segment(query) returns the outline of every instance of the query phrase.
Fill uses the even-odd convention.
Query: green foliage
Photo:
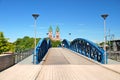
[[[15,46],[15,52],[20,52],[34,48],[34,38],[31,38],[27,36],[23,37],[25,38],[19,38],[14,42]],[[36,43],[41,39],[39,38],[37,38],[36,41]]]
[[[35,44],[34,46],[34,38],[29,38],[31,37],[26,36],[23,38],[19,38],[13,43],[8,42],[8,39],[6,38],[4,38],[4,36],[3,32],[0,32],[0,54],[2,54],[4,52],[20,52],[34,48]],[[37,42],[41,39],[40,38],[36,38],[36,43],[39,43]]]
[[[9,50],[10,52],[14,52],[15,49],[15,45],[14,44],[9,42]]]
[[[4,36],[3,32],[0,32],[0,54],[2,54],[4,52],[11,51],[12,52],[13,51],[13,47],[14,47],[9,41],[8,43],[8,39],[4,37]]]
[[[57,41],[51,40],[52,46],[53,47],[58,47],[59,45],[60,43],[61,45],[61,41]]]
[[[106,42],[106,45],[112,45],[112,42]],[[100,42],[102,43],[99,43],[100,46],[104,46],[104,42]]]
[[[104,44],[104,42],[99,43],[100,46],[103,46]]]
[[[0,32],[0,38],[4,38],[4,36],[3,32]]]

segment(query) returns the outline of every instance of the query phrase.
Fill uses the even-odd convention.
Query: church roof
[[[50,26],[48,31],[51,32],[53,31],[52,26]]]
[[[56,28],[56,32],[59,32],[60,30],[58,26]]]

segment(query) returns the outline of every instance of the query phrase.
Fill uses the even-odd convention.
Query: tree
[[[59,45],[60,43],[61,45],[61,41],[57,41],[51,40],[52,46],[53,47],[58,47]]]
[[[26,36],[22,38],[19,38],[14,42],[15,46],[15,52],[22,52],[26,50],[28,50],[34,48],[34,38],[30,38],[29,36]],[[37,38],[36,41],[37,42],[41,39],[39,38]]]
[[[13,43],[8,42],[8,39],[4,37],[4,36],[3,32],[0,32],[0,54],[2,54],[4,52],[9,52],[7,51],[14,52],[21,52],[34,48],[34,38],[30,38],[29,36],[26,36],[22,38],[19,38]],[[40,39],[41,38],[37,38],[36,40],[37,44],[38,42]]]
[[[10,45],[6,38],[4,38],[4,36],[3,32],[0,32],[0,54],[3,54],[1,53],[6,52],[10,50],[10,46],[9,48]]]

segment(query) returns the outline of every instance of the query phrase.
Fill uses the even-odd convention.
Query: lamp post
[[[104,51],[105,61],[105,65],[107,61],[106,58],[106,36],[107,38],[106,33],[106,19],[108,15],[109,14],[104,14],[100,16],[104,19],[104,47],[105,53]]]
[[[36,21],[39,15],[40,14],[32,14],[32,15],[34,18],[35,19],[34,24],[34,45],[35,45],[34,49],[33,60],[33,64],[37,63],[36,62]]]

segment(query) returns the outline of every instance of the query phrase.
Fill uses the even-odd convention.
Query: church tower
[[[50,26],[48,31],[48,35],[51,40],[53,36],[53,35],[52,31],[53,33],[52,26]]]
[[[58,26],[56,28],[56,33],[55,40],[60,40],[60,30]]]

